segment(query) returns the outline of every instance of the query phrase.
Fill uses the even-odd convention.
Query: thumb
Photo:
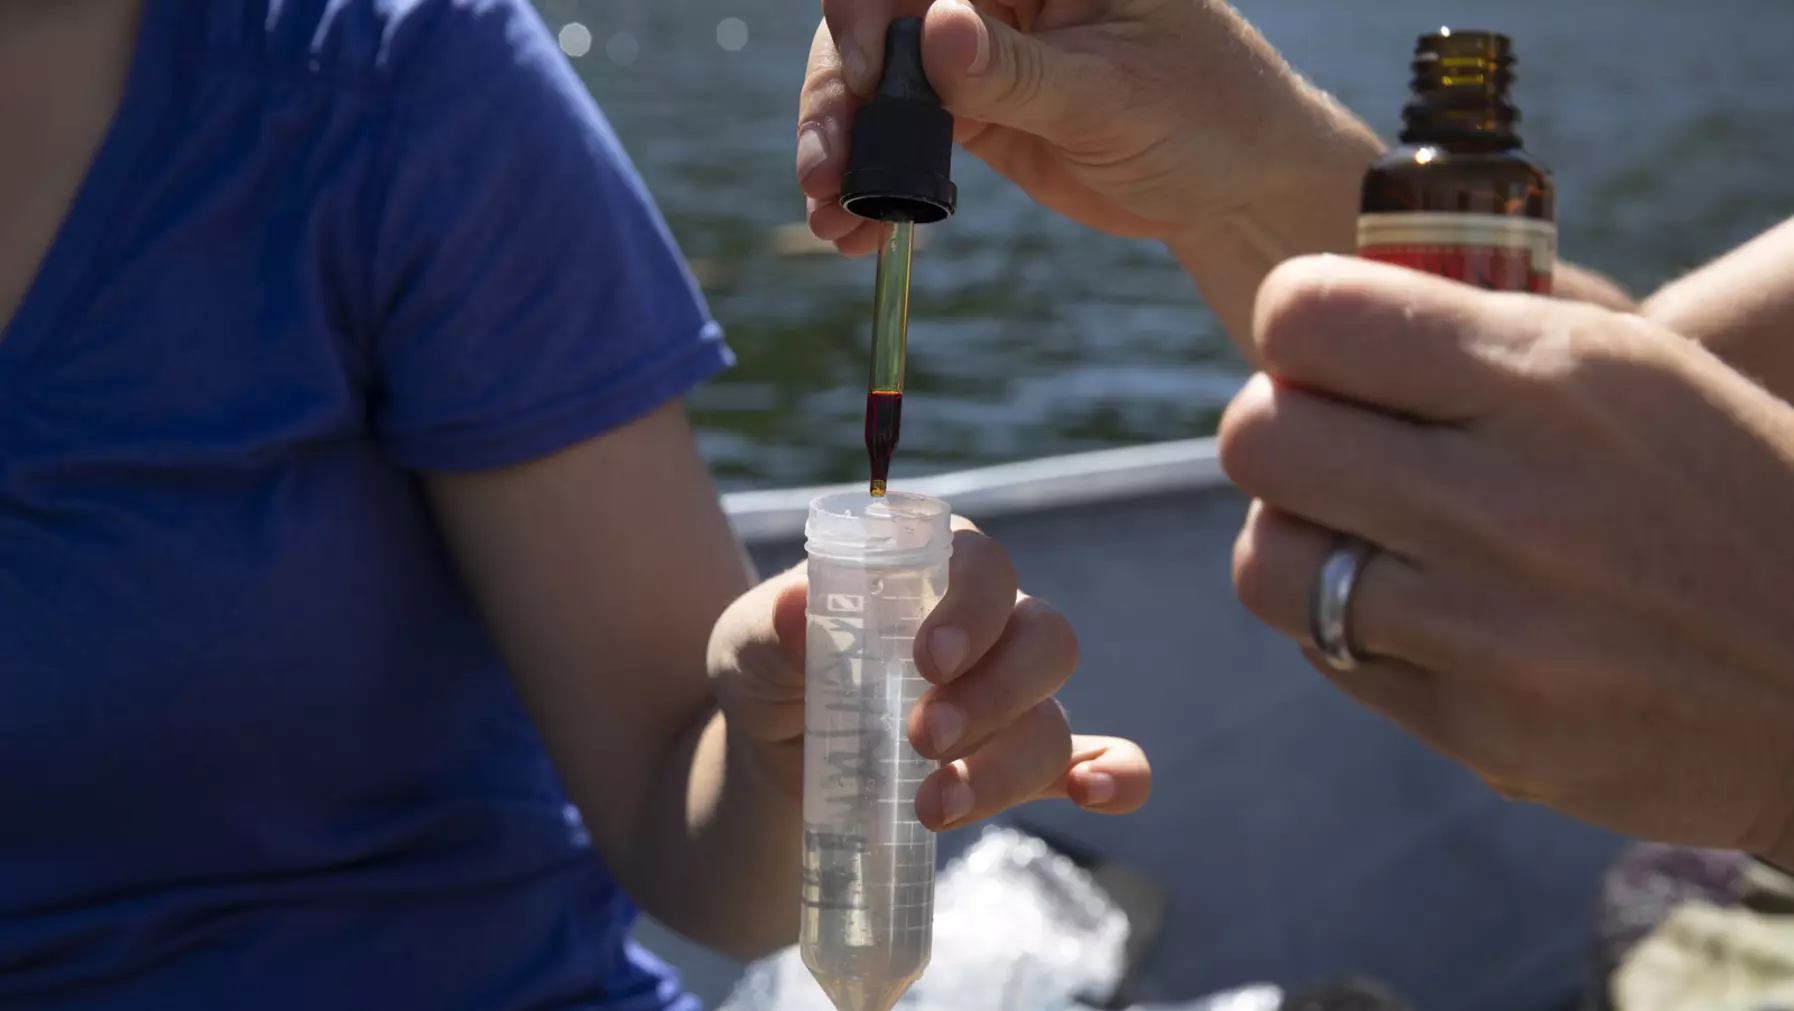
[[[1040,40],[986,15],[966,3],[943,3],[932,6],[925,22],[923,52],[926,74],[947,108],[956,116],[1006,127],[1051,140],[1075,113],[1078,89],[1072,57]]]
[[[807,629],[807,580],[805,564],[800,563],[745,592],[719,619],[709,647],[709,667],[718,699],[732,722],[753,739],[770,743],[800,738],[803,731],[804,646]]]
[[[808,584],[806,567],[801,563],[777,578],[773,610],[773,627],[779,646],[794,670],[798,671],[800,680],[805,658],[805,646],[807,631]]]

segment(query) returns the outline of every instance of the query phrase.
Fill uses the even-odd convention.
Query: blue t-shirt
[[[684,1002],[669,972],[626,941],[634,911],[591,847],[424,507],[417,471],[492,468],[543,455],[639,417],[726,366],[730,357],[643,186],[596,107],[526,0],[146,0],[135,59],[114,125],[0,347],[0,1009],[58,1011],[659,1009]]]

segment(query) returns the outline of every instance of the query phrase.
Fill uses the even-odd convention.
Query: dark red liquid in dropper
[[[865,426],[865,443],[869,454],[871,475],[870,492],[873,496],[881,496],[885,494],[890,464],[899,440],[902,399],[902,392],[876,390],[868,393]]]

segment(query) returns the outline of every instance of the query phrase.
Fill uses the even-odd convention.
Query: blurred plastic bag
[[[1192,1002],[1184,1002],[1173,1004],[1136,1004],[1129,1007],[1126,1011],[1284,1011],[1285,996],[1282,988],[1269,984],[1256,984],[1210,995]]]
[[[935,934],[930,964],[923,977],[896,1006],[907,1011],[1058,1011],[1081,1000],[1105,1003],[1122,979],[1129,928],[1126,915],[1083,869],[1036,837],[1009,827],[989,826],[966,852],[943,869],[936,883]],[[752,965],[718,1011],[833,1011],[793,946]]]
[[[1723,908],[1704,901],[1689,901],[1674,908],[1656,930],[1634,949],[1613,980],[1614,1006],[1622,1011],[1759,1011],[1794,1006],[1794,917],[1762,914],[1742,907]]]

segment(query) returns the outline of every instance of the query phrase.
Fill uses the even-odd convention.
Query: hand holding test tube
[[[872,496],[858,490],[822,507],[815,554],[829,556],[773,576],[738,598],[716,622],[707,655],[729,764],[694,829],[719,862],[702,885],[738,895],[731,927],[746,945],[778,945],[801,933],[810,938],[811,965],[851,982],[859,965],[871,965],[881,977],[834,990],[882,991],[893,1001],[927,965],[932,916],[904,918],[902,906],[933,875],[933,833],[974,823],[1016,805],[1043,798],[1067,798],[1093,812],[1123,814],[1139,808],[1151,791],[1151,769],[1139,748],[1125,739],[1071,735],[1053,696],[1077,667],[1076,641],[1069,622],[1045,601],[1018,592],[1017,573],[1004,549],[966,522],[899,492],[881,506],[884,517],[922,525],[925,549],[876,573],[871,550],[842,551],[840,524],[883,523]],[[862,607],[861,627],[896,626],[877,642],[858,648],[844,627],[810,628],[814,614]],[[829,800],[809,853],[810,902],[805,901],[804,799]],[[830,835],[896,842],[883,857],[841,861],[844,840]],[[843,682],[841,658],[862,650],[885,662],[858,666],[880,675]],[[841,768],[825,781],[804,775],[807,750]],[[876,911],[854,881],[885,889]],[[838,736],[823,750],[806,725]],[[943,711],[955,733],[941,737]],[[768,863],[759,853],[783,854]]]

